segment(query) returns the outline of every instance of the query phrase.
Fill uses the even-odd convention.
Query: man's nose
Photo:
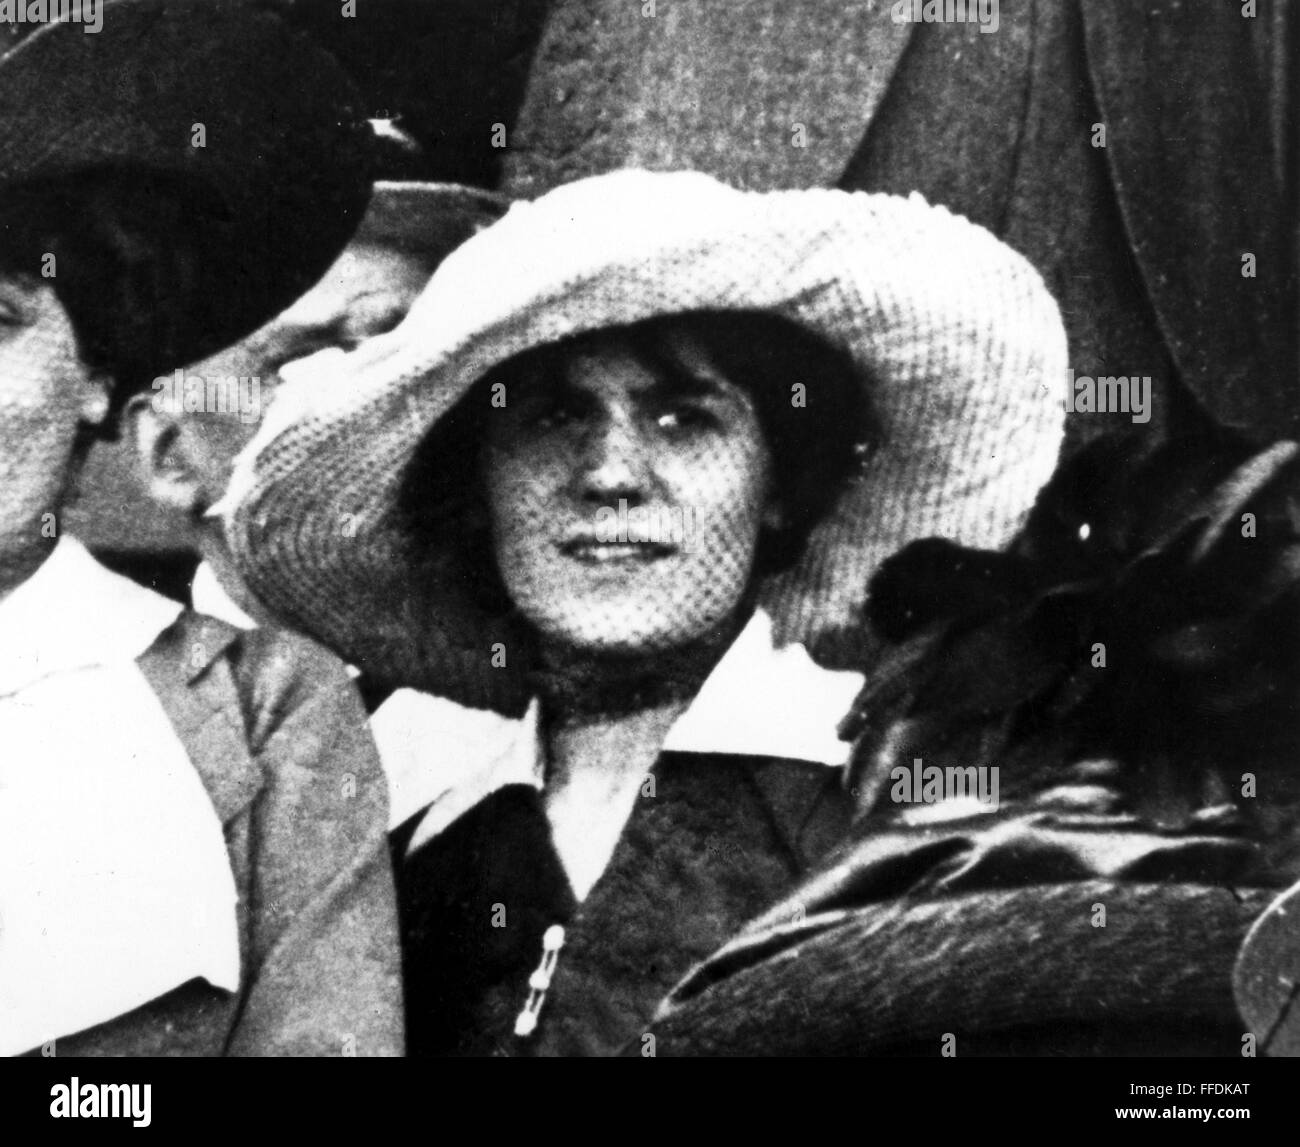
[[[578,477],[581,496],[586,500],[605,504],[615,497],[635,501],[646,496],[653,473],[651,446],[629,418],[617,415],[599,419],[583,436]]]

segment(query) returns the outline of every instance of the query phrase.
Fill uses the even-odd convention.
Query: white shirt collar
[[[851,746],[837,739],[835,731],[865,680],[859,673],[826,670],[815,663],[801,645],[775,648],[771,616],[760,610],[756,612],[712,671],[688,709],[676,721],[665,740],[664,751],[779,757],[841,767],[847,760]],[[443,698],[403,688],[392,695],[373,715],[371,725],[390,784],[391,827],[396,827],[422,808],[430,807],[409,847],[415,848],[493,792],[513,782],[543,787],[546,762],[540,734],[540,705],[535,699],[522,718],[512,719],[490,711],[465,707]]]
[[[771,616],[760,609],[752,617],[715,667],[688,708],[674,724],[665,741],[664,751],[781,757],[833,766],[846,764],[851,746],[837,738],[836,730],[865,681],[860,673],[827,670],[816,664],[802,645],[775,646]]]
[[[227,591],[210,563],[204,560],[198,566],[191,583],[191,607],[194,611],[216,619],[243,630],[260,629],[261,623],[245,611]],[[346,664],[345,669],[349,678],[355,679],[360,676],[360,671],[354,666]]]
[[[39,569],[0,603],[0,890],[4,934],[0,949],[0,1054],[13,1054],[126,1013],[197,976],[233,992],[240,982],[237,892],[220,821],[199,775],[136,660],[177,616],[182,606],[100,566],[77,541],[64,537]]]
[[[180,613],[182,606],[100,565],[75,538],[65,535],[35,573],[0,601],[0,695],[11,693],[47,676],[89,666],[135,660]]]
[[[219,580],[210,562],[202,561],[197,568],[191,586],[191,604],[195,611],[225,622],[237,628],[249,630],[258,628],[258,623],[234,601]]]

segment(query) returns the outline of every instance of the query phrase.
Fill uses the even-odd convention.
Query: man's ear
[[[124,422],[135,450],[137,469],[143,483],[151,498],[159,505],[191,517],[198,507],[202,496],[200,477],[188,454],[180,416],[155,407],[148,395],[140,394],[132,398],[124,409]]]
[[[94,371],[87,376],[81,402],[80,416],[83,423],[89,426],[98,426],[104,423],[110,409],[113,387],[112,378],[106,372]]]

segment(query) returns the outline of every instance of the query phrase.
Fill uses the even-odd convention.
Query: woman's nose
[[[584,436],[578,476],[582,495],[587,500],[606,502],[612,498],[639,499],[645,495],[653,465],[649,444],[629,419],[616,417],[601,418]]]

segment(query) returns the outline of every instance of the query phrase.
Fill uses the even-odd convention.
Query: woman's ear
[[[784,501],[775,495],[769,496],[763,511],[761,520],[762,526],[771,532],[781,532],[789,526],[789,518]]]
[[[151,498],[162,507],[191,516],[199,507],[202,494],[201,478],[187,451],[180,416],[163,409],[157,409],[149,396],[141,394],[132,398],[125,407],[124,417],[135,452],[138,472]]]

